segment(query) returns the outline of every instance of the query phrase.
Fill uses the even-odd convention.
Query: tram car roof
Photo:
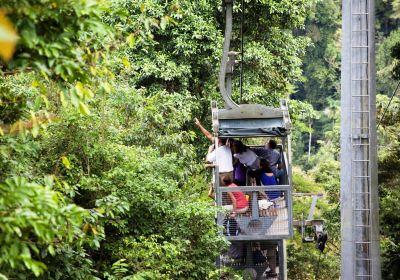
[[[238,107],[230,109],[218,109],[214,111],[214,118],[218,120],[217,124],[218,133],[218,137],[223,138],[233,137],[240,138],[263,137],[286,137],[290,132],[291,123],[286,105],[279,108],[273,108],[258,104],[243,104]]]

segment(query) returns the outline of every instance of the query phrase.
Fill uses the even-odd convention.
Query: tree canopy
[[[44,279],[217,279],[215,260],[228,243],[218,233],[214,220],[215,209],[205,196],[208,180],[201,164],[206,141],[195,134],[193,120],[197,116],[207,123],[210,99],[219,99],[217,82],[224,23],[220,3],[213,1],[145,1],[105,0],[41,1],[0,1],[1,6],[17,31],[19,39],[13,58],[0,66],[3,74],[0,79],[1,159],[0,163],[1,235],[0,274],[2,278],[21,279],[38,277]],[[246,68],[247,76],[244,101],[274,105],[279,99],[293,91],[293,83],[301,78],[301,60],[309,39],[293,35],[292,30],[302,28],[309,3],[305,1],[261,1],[246,1]],[[233,46],[238,47],[237,35]]]
[[[207,0],[139,0],[0,0],[0,184],[0,279],[220,279],[215,260],[229,244],[218,232],[214,217],[216,209],[206,195],[211,173],[204,169],[203,161],[208,141],[196,129],[193,118],[198,117],[206,126],[210,125],[210,102],[215,99],[222,108],[223,102],[219,95],[218,80],[225,20],[221,1]],[[288,273],[290,279],[338,279],[340,273],[339,152],[340,106],[340,0],[245,0],[244,8],[235,0],[232,50],[240,51],[240,17],[243,12],[244,78],[242,97],[239,88],[239,68],[234,69],[233,98],[241,102],[277,106],[280,98],[290,98],[290,115],[293,123],[294,189],[299,192],[321,192],[325,197],[318,202],[316,215],[326,220],[329,239],[325,253],[320,255],[312,244],[303,244],[298,231],[288,245]],[[400,146],[398,142],[399,99],[395,97],[379,127],[379,144],[383,268],[387,279],[397,279],[399,259],[398,210],[397,169]],[[377,1],[377,25],[378,111],[381,116],[400,77],[399,1]],[[310,198],[295,199],[294,218],[299,219],[309,206]]]

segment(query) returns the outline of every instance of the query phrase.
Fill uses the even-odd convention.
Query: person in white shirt
[[[258,157],[255,152],[250,149],[246,146],[240,141],[239,140],[235,140],[233,144],[234,155],[233,156],[240,161],[240,163],[244,164],[246,166],[251,169],[255,169],[259,168],[259,161]]]
[[[233,179],[233,171],[232,152],[230,148],[226,145],[227,139],[218,139],[218,146],[215,150],[215,145],[211,145],[209,148],[206,159],[209,162],[211,162],[218,166],[220,182],[220,186],[226,186],[222,179],[223,177]]]
[[[206,160],[218,166],[219,170],[220,185],[225,187],[225,183],[220,179],[223,177],[230,177],[233,181],[233,169],[232,152],[229,146],[226,145],[228,139],[218,139],[218,146],[215,150],[215,145],[211,145],[208,150]],[[195,123],[199,128],[206,138],[213,142],[214,138],[208,130],[204,128],[198,119],[196,117]]]

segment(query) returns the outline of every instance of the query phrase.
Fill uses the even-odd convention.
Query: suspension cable
[[[315,274],[316,279],[319,279],[319,275],[320,265],[322,252],[320,250],[319,258],[318,256],[317,268]]]
[[[240,103],[242,103],[243,93],[243,73],[244,55],[244,40],[243,42],[244,34],[243,36],[244,14],[245,4],[244,0],[242,0],[241,5],[241,17],[240,26],[241,44],[241,54],[240,73]]]
[[[383,119],[384,118],[387,111],[394,97],[398,90],[400,85],[400,81],[399,81],[396,88],[393,92],[389,101],[389,102],[380,118],[379,123],[378,121],[377,129],[378,129]]]
[[[230,45],[232,33],[233,18],[233,0],[225,0],[224,3],[225,3],[226,21],[224,41],[223,48],[223,52],[221,62],[219,77],[219,87],[221,95],[224,100],[226,104],[228,109],[231,108],[236,108],[240,106],[234,102],[230,96],[228,96],[226,89],[226,75],[228,56]]]

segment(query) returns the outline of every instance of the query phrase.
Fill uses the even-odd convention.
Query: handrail
[[[227,187],[221,187],[219,188],[221,192],[225,192],[242,191],[246,192],[251,191],[288,191],[291,189],[290,185],[267,185],[265,186],[247,186]]]

